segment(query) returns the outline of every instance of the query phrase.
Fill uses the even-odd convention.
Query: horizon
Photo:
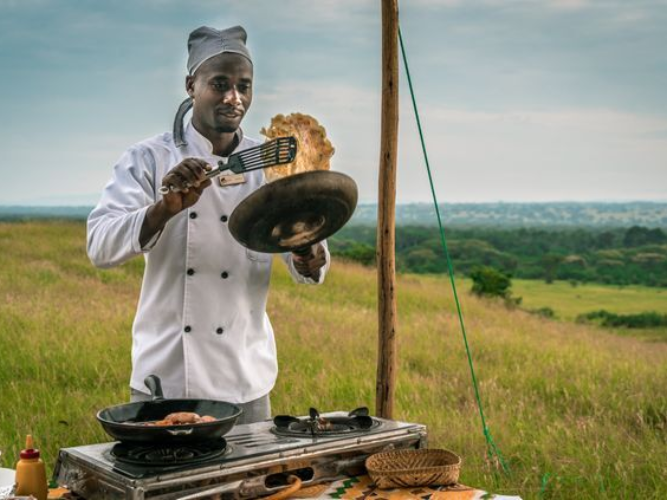
[[[438,205],[631,205],[644,204],[667,205],[667,199],[660,200],[558,200],[536,201],[518,201],[504,200],[475,202],[473,201],[439,201]],[[23,203],[9,204],[0,203],[0,209],[15,208],[93,208],[97,203],[65,204],[37,204]],[[395,206],[420,205],[433,205],[432,201],[426,201],[408,202],[397,201]],[[358,201],[357,207],[362,206],[377,205],[378,201]]]
[[[381,81],[381,20],[379,3],[368,0],[327,0],[313,10],[305,0],[230,2],[221,14],[218,4],[207,1],[114,2],[107,4],[85,0],[74,5],[66,0],[11,1],[0,3],[0,55],[6,75],[0,82],[0,107],[4,112],[0,146],[4,154],[0,168],[6,188],[0,197],[0,205],[70,206],[72,201],[95,204],[110,177],[114,163],[132,144],[170,129],[175,110],[183,98],[187,34],[198,26],[245,26],[255,65],[255,99],[242,127],[252,137],[277,113],[303,112],[314,116],[325,128],[336,150],[331,169],[347,173],[357,182],[362,203],[376,203],[378,182]],[[483,203],[624,202],[664,200],[667,186],[667,53],[656,48],[667,46],[667,2],[660,0],[632,3],[612,0],[603,4],[587,0],[520,0],[504,3],[493,0],[416,0],[399,4],[401,27],[439,203]],[[397,189],[397,204],[432,203],[403,63],[399,61],[400,120]]]
[[[534,203],[440,203],[437,211],[432,203],[421,202],[413,203],[397,203],[395,210],[395,223],[397,232],[402,227],[414,226],[437,227],[439,220],[449,227],[480,227],[510,230],[518,228],[563,229],[588,229],[593,231],[637,227],[667,229],[667,202],[654,202],[641,200],[630,203],[578,202]],[[9,223],[24,220],[53,220],[60,219],[85,221],[93,209],[94,205],[62,206],[0,206],[0,220]],[[360,203],[345,226],[369,226],[377,223],[379,205],[375,203]]]

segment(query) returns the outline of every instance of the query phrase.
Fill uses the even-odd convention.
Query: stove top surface
[[[301,435],[283,435],[275,433],[274,423],[270,421],[235,426],[224,438],[228,446],[212,446],[222,451],[198,460],[187,460],[183,463],[164,465],[146,465],[118,458],[119,454],[119,447],[126,447],[117,442],[103,443],[62,449],[61,453],[75,457],[101,472],[107,474],[118,474],[132,480],[139,480],[149,478],[162,478],[185,471],[213,469],[223,469],[267,459],[302,455],[315,452],[327,453],[327,450],[338,450],[350,445],[373,441],[395,434],[399,435],[423,429],[422,425],[382,419],[373,417],[374,425],[367,429],[363,429],[353,433],[312,436],[307,434]],[[347,414],[339,412],[324,415],[334,417]],[[187,455],[191,452],[179,450],[175,453]],[[162,454],[160,450],[151,450],[152,454]]]

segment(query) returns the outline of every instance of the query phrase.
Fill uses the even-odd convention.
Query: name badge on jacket
[[[242,172],[238,174],[224,175],[218,177],[220,186],[224,187],[232,185],[241,184],[246,182],[245,176]]]

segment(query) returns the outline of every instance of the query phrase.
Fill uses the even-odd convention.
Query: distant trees
[[[442,252],[438,252],[431,248],[425,247],[416,247],[400,255],[398,259],[398,266],[399,270],[409,270],[413,272],[422,274],[431,273],[442,273],[446,272],[446,263]]]
[[[374,265],[376,261],[376,249],[372,246],[367,244],[354,242],[347,248],[339,253],[341,256],[360,263],[367,266]]]
[[[556,314],[554,310],[550,307],[544,307],[532,310],[528,310],[529,313],[535,314],[544,318],[551,319],[552,319],[556,318]]]
[[[472,292],[479,296],[494,297],[499,297],[505,299],[511,298],[511,280],[510,276],[494,268],[486,266],[476,267],[469,275],[473,282]]]
[[[454,269],[458,274],[470,276],[474,269],[483,266],[490,267],[515,278],[544,280],[548,282],[563,280],[579,283],[592,282],[621,285],[636,284],[667,287],[667,236],[664,230],[634,226],[629,228],[603,229],[542,229],[530,228],[508,229],[482,228],[454,228],[447,231],[448,248]],[[396,248],[397,270],[401,272],[438,274],[447,272],[447,264],[436,227],[400,226],[396,228]],[[368,265],[375,265],[375,227],[347,225],[329,240],[329,246],[333,254]]]
[[[597,248],[603,249],[608,248],[613,248],[616,243],[616,234],[611,231],[605,231],[601,233],[596,237],[596,244]]]
[[[600,310],[577,316],[577,322],[599,322],[602,326],[609,327],[621,327],[637,329],[650,328],[657,328],[667,326],[667,314],[660,314],[654,311],[623,315],[609,312],[605,310]]]
[[[498,298],[502,299],[507,307],[515,307],[522,303],[522,297],[513,297],[511,290],[511,276],[489,266],[481,266],[475,268],[470,274],[473,284],[471,291],[475,294],[481,297],[494,298]]]
[[[626,231],[623,240],[623,245],[626,247],[637,247],[647,245],[662,244],[667,242],[667,235],[659,228],[650,229],[638,226],[633,226]]]
[[[557,271],[560,264],[564,260],[564,256],[556,254],[546,254],[541,259],[544,269],[544,278],[546,283],[551,284],[555,280]]]

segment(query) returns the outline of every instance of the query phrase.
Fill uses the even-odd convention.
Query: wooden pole
[[[393,418],[393,413],[396,371],[396,318],[397,314],[395,288],[395,214],[398,117],[398,0],[382,0],[382,100],[381,123],[381,141],[379,175],[379,189],[377,239],[378,299],[378,329],[379,336],[376,393],[376,414],[384,418]]]

